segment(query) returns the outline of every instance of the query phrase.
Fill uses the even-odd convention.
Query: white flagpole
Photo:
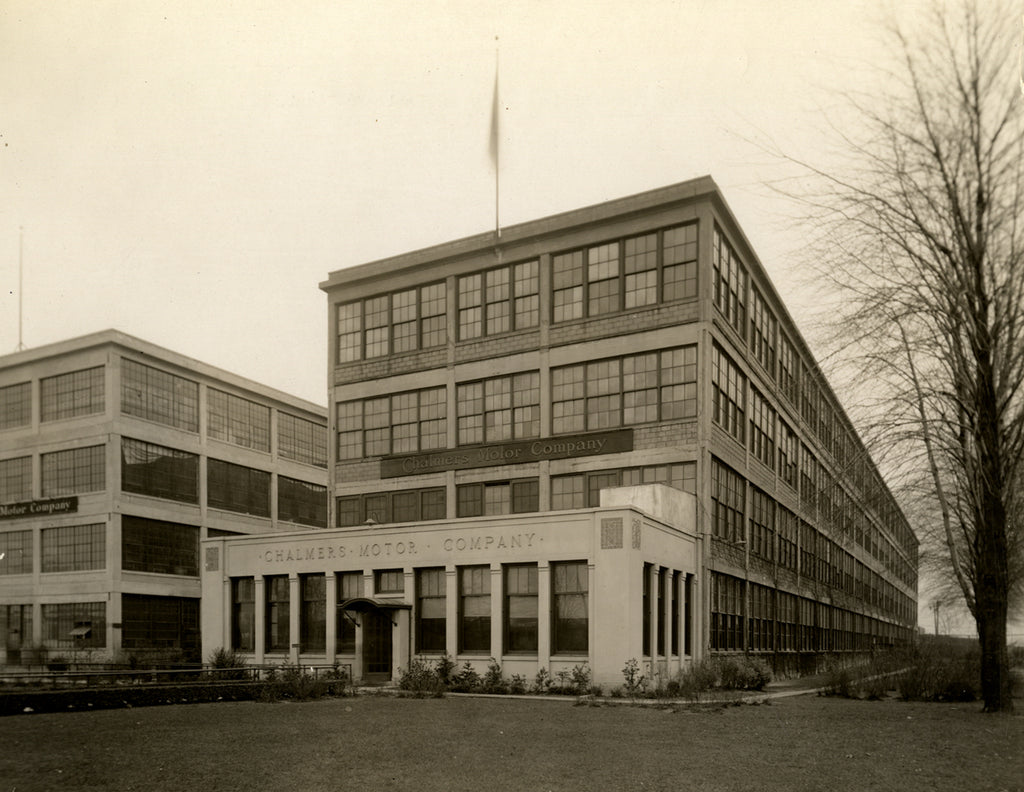
[[[499,207],[500,163],[499,153],[500,115],[499,90],[499,53],[496,45],[495,70],[495,76],[492,103],[492,111],[490,137],[490,155],[493,163],[495,174],[495,217],[496,241],[501,238]]]

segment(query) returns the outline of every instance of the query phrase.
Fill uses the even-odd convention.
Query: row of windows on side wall
[[[693,222],[556,254],[551,257],[552,322],[559,323],[696,298],[697,292],[697,222]],[[448,294],[444,283],[440,282],[336,305],[337,363],[345,363],[441,346],[449,341],[445,324]],[[539,261],[531,260],[459,276],[456,284],[458,326],[455,335],[460,342],[539,326]]]
[[[588,599],[588,568],[586,562],[552,562],[552,651],[556,654],[586,654],[589,644]],[[535,563],[502,567],[503,653],[536,653],[538,648],[538,570]],[[491,635],[492,572],[488,566],[470,566],[457,568],[459,652],[487,655],[492,652]],[[442,567],[415,570],[415,644],[417,652],[446,652],[446,572]],[[299,639],[302,652],[324,651],[326,644],[326,576],[322,574],[300,575]],[[291,647],[290,588],[287,575],[264,578],[265,652],[286,651]],[[232,647],[242,651],[255,651],[255,578],[232,578]],[[336,651],[343,654],[355,652],[355,627],[351,618],[342,609],[337,612]],[[376,570],[373,583],[377,594],[404,593],[404,574],[402,570]],[[338,604],[363,595],[362,573],[340,573],[336,578]]]
[[[192,380],[122,357],[121,374],[121,413],[194,433],[199,432],[199,384]],[[208,433],[211,438],[269,453],[271,413],[270,407],[212,387],[207,390]],[[104,381],[104,366],[98,366],[44,378],[40,382],[40,421],[47,422],[100,413],[105,410]],[[284,412],[278,412],[278,453],[283,458],[326,468],[326,427]],[[28,426],[31,421],[31,382],[26,382],[0,388],[0,430]]]

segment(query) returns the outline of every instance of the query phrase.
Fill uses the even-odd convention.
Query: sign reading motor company
[[[0,519],[12,519],[25,517],[46,516],[73,513],[78,511],[78,500],[77,496],[5,504],[0,504]]]
[[[609,432],[555,437],[482,446],[462,447],[456,449],[399,456],[386,457],[381,460],[381,478],[387,478],[442,471],[512,464],[611,453],[633,451],[633,429],[623,429]]]

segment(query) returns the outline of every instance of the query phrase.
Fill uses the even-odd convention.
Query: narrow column
[[[539,562],[538,567],[538,661],[539,667],[547,667],[550,671],[551,649],[551,582],[550,567],[547,562]]]
[[[453,658],[457,655],[460,647],[458,638],[459,634],[458,625],[459,610],[458,591],[458,569],[454,566],[447,566],[445,572],[445,629],[446,635],[445,639],[446,653]]]
[[[328,571],[325,575],[325,658],[327,664],[332,664],[336,661],[337,625],[338,612],[337,607],[337,573]]]
[[[255,663],[261,666],[265,661],[266,612],[265,592],[266,592],[265,580],[264,576],[256,576],[254,583],[254,645]]]
[[[298,665],[299,661],[300,639],[300,615],[301,595],[300,578],[292,573],[289,577],[289,644],[290,648],[289,659],[293,665]]]
[[[501,564],[496,563],[491,565],[490,572],[490,598],[491,629],[490,650],[491,655],[500,659],[504,650],[504,594]]]

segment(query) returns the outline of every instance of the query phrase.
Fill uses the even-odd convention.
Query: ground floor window
[[[231,645],[232,649],[251,652],[255,650],[255,625],[254,616],[255,594],[254,578],[250,577],[243,578],[232,578],[231,583],[232,609],[231,614]]]
[[[460,567],[458,571],[460,605],[459,618],[459,651],[489,653],[491,645],[491,574],[489,566]]]
[[[711,596],[711,650],[740,650],[744,649],[743,620],[743,580],[716,572],[711,572],[712,591]]]
[[[509,652],[536,652],[538,648],[538,570],[536,564],[524,564],[505,566],[505,649]]]
[[[300,644],[302,652],[324,652],[326,648],[326,579],[324,574],[308,574],[300,576],[301,601],[300,612]]]
[[[354,654],[356,646],[356,624],[351,613],[337,608],[336,652],[340,654]],[[337,603],[341,605],[349,600],[362,596],[362,589],[363,575],[359,572],[346,572],[337,574]]]
[[[72,603],[42,604],[42,620],[43,638],[52,648],[83,649],[105,648],[106,644],[106,602],[78,602]]]
[[[641,602],[642,612],[642,653],[645,655],[651,655],[651,620],[650,616],[651,600],[651,574],[653,565],[649,563],[644,563],[643,568],[642,591],[642,598]]]
[[[265,577],[265,652],[288,651],[290,647],[289,580],[287,575]]]
[[[180,650],[186,655],[197,655],[200,646],[199,633],[199,598],[193,598],[122,594],[122,648],[127,649],[149,649]]]
[[[425,652],[444,652],[446,648],[446,621],[445,617],[446,605],[445,589],[446,585],[446,574],[444,568],[434,568],[417,570],[417,582],[416,651]]]
[[[561,562],[552,564],[552,581],[553,603],[552,625],[553,629],[552,648],[554,653],[584,653],[588,651],[588,568],[586,562]]]
[[[14,604],[10,605],[0,605],[0,640],[5,641],[4,647],[8,651],[7,662],[13,664],[20,664],[20,654],[16,657],[12,657],[12,652],[19,652],[23,648],[31,647],[33,640],[33,621],[32,606],[28,604]]]

